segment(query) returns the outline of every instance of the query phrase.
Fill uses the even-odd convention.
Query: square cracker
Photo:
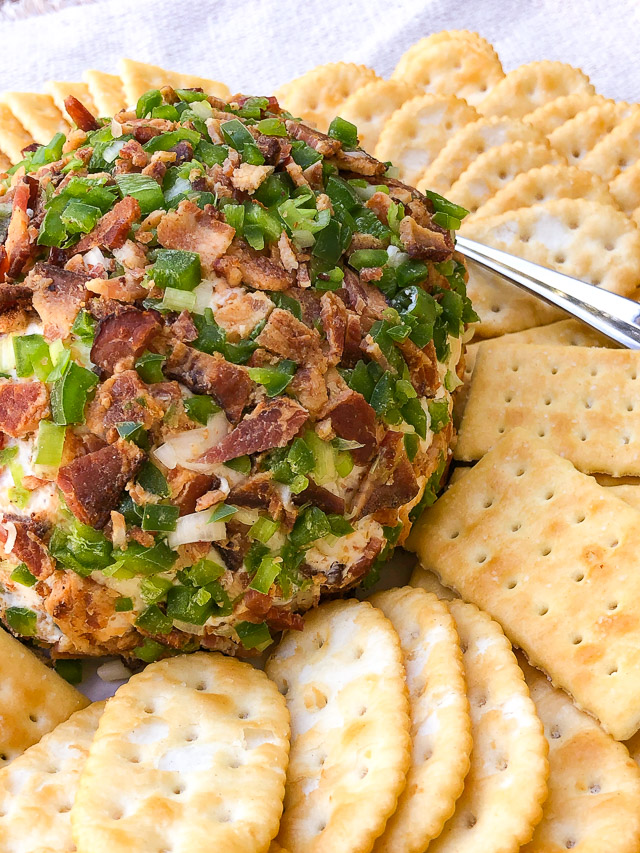
[[[66,118],[67,114],[65,104],[65,99],[70,96],[74,97],[78,100],[95,116],[97,115],[97,108],[86,82],[56,81],[49,81],[46,85],[46,89],[52,96],[57,107]]]
[[[617,477],[640,474],[640,404],[638,400],[638,383],[640,379],[640,351],[595,347],[582,347],[486,344],[481,348],[476,362],[455,453],[457,460],[471,461],[479,459],[495,445],[503,434],[516,427],[523,427],[543,438],[548,447],[569,460],[584,473],[603,472]]]
[[[435,571],[447,585],[491,614],[500,623],[513,643],[523,649],[533,664],[549,673],[555,685],[570,693],[579,707],[595,715],[616,739],[628,738],[640,727],[640,574],[637,569],[640,546],[640,513],[548,449],[543,441],[518,428],[508,435],[424,514],[412,532],[408,546],[417,552],[424,566]]]
[[[88,700],[54,671],[46,666],[36,656],[4,630],[0,630],[0,768],[7,764],[76,711],[88,705]]]
[[[230,93],[228,87],[221,82],[169,70],[161,67],[124,58],[120,60],[119,67],[128,106],[135,106],[140,96],[150,89],[157,89],[168,84],[174,88],[195,88],[200,87],[207,93],[224,99],[228,98]]]
[[[57,108],[51,95],[46,94],[23,92],[6,92],[0,96],[0,101],[8,106],[16,117],[24,127],[33,137],[34,141],[43,144],[47,144],[57,132],[68,133],[69,127],[62,114]]]
[[[6,155],[13,164],[20,162],[23,158],[22,151],[25,147],[33,143],[34,139],[18,120],[7,104],[0,102],[0,151]]]
[[[88,87],[95,104],[99,116],[113,116],[126,106],[126,98],[121,78],[117,75],[108,74],[97,70],[90,69],[84,72],[83,77]]]

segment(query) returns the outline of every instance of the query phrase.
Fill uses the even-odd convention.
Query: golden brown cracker
[[[0,102],[6,104],[21,124],[31,135],[35,141],[41,144],[47,144],[57,132],[68,133],[69,126],[55,104],[51,95],[46,94],[22,92],[5,92],[0,97]]]
[[[22,150],[34,142],[34,140],[30,133],[23,127],[11,110],[6,104],[0,102],[0,149],[14,165],[23,159]]]
[[[476,111],[463,100],[452,96],[439,96],[427,94],[406,101],[400,109],[395,112],[385,124],[375,150],[375,156],[383,161],[390,160],[398,167],[401,179],[410,184],[415,184],[452,135],[466,124],[479,118]]]
[[[640,541],[640,514],[548,448],[543,440],[517,428],[509,433],[429,509],[415,525],[407,546],[417,552],[424,566],[435,571],[445,582],[498,620],[513,643],[524,650],[530,660],[550,675],[555,685],[571,694],[579,707],[595,715],[611,735],[621,740],[630,737],[640,725],[640,646],[636,626],[640,621],[640,577],[635,569]]]
[[[347,853],[370,850],[396,806],[410,761],[409,707],[399,638],[387,618],[368,603],[351,600],[326,603],[306,615],[304,631],[289,631],[267,662],[266,671],[286,696],[292,724],[291,752],[284,811],[277,840],[292,853]]]
[[[82,103],[94,116],[98,115],[97,107],[93,99],[87,83],[83,82],[55,81],[49,81],[46,85],[46,89],[52,97],[57,108],[65,118],[69,118],[64,103],[67,97],[74,97]]]
[[[420,88],[400,80],[375,80],[360,87],[340,105],[340,116],[346,120],[352,122],[358,128],[358,136],[361,147],[368,151],[374,150],[383,127],[386,122],[395,111],[400,108],[405,101],[421,94]]]
[[[0,172],[5,172],[10,168],[12,164],[10,159],[0,149]]]
[[[454,591],[444,586],[434,572],[424,569],[418,562],[412,572],[409,582],[411,586],[422,589],[434,595],[439,599],[443,601],[450,601],[459,598],[458,594]],[[462,469],[457,468],[453,471],[452,480],[457,471]],[[459,479],[457,475],[455,479]]]
[[[384,832],[374,846],[375,853],[394,853],[401,849],[407,853],[423,853],[428,843],[440,833],[445,822],[453,813],[456,801],[462,792],[472,746],[471,726],[462,658],[454,620],[445,604],[423,590],[406,587],[377,593],[370,600],[392,623],[400,638],[404,660],[411,710],[412,759],[405,790],[401,795],[395,812],[388,821]]]
[[[230,93],[228,88],[224,83],[181,73],[162,68],[161,67],[124,58],[120,60],[118,66],[128,106],[135,106],[140,96],[150,89],[156,89],[166,85],[176,88],[201,88],[207,93],[224,99],[228,98]]]
[[[94,69],[84,71],[83,77],[88,86],[91,95],[94,101],[99,116],[113,116],[127,105],[122,79],[117,75],[108,74]]]
[[[559,97],[542,105],[532,112],[524,116],[523,120],[546,135],[550,134],[559,127],[579,113],[595,105],[608,102],[603,96],[585,91],[580,91]]]
[[[581,160],[582,167],[599,175],[604,181],[611,182],[616,176],[625,171],[638,160],[640,148],[640,110],[636,107],[629,115],[614,126]]]
[[[609,185],[609,189],[612,196],[621,209],[629,216],[631,217],[640,204],[640,159],[612,180]]]
[[[521,853],[564,853],[568,850],[584,853],[614,850],[618,853],[634,853],[640,848],[640,771],[623,745],[615,741],[601,729],[595,720],[575,707],[567,695],[553,687],[545,676],[526,663],[523,656],[518,656],[538,714],[542,721],[549,747],[550,774],[548,783],[549,794],[544,806],[544,813],[531,841],[521,849]]]
[[[392,75],[392,79],[403,79],[406,66],[413,64],[415,57],[420,55],[435,45],[445,42],[462,41],[473,45],[477,48],[481,47],[488,53],[495,53],[494,46],[476,32],[465,30],[450,30],[437,32],[424,37],[411,45],[400,58]]]
[[[553,147],[565,156],[570,164],[581,165],[587,154],[627,116],[637,109],[636,105],[632,106],[623,102],[605,101],[586,109],[549,134],[549,139]]]
[[[565,63],[553,61],[542,61],[522,65],[508,73],[488,94],[478,105],[478,112],[485,116],[494,115],[509,115],[520,118],[525,116],[541,106],[561,96],[581,91],[595,94],[595,90],[588,78],[581,70]]]

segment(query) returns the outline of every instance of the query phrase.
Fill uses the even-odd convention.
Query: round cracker
[[[530,840],[535,826],[542,816],[542,805],[547,793],[546,779],[548,774],[547,745],[542,728],[510,644],[499,625],[473,605],[455,599],[448,604],[455,620],[462,647],[471,713],[473,748],[470,767],[462,794],[457,803],[455,813],[436,840],[429,845],[429,853],[515,853],[520,845]]]
[[[566,163],[563,157],[552,150],[545,139],[545,143],[533,143],[521,141],[510,142],[491,148],[478,157],[462,174],[449,190],[447,197],[473,213],[519,174],[550,163]]]
[[[419,588],[434,595],[439,599],[443,601],[450,601],[458,598],[457,593],[443,585],[435,573],[430,570],[426,569],[418,563],[413,570],[409,583],[413,587]],[[454,473],[459,469],[455,468]]]
[[[565,156],[570,164],[581,165],[584,158],[594,147],[636,108],[624,102],[605,101],[604,103],[594,105],[581,112],[551,133],[549,139],[553,147]]]
[[[638,160],[609,183],[609,190],[611,195],[619,206],[627,215],[632,216],[634,212],[640,204],[640,160]]]
[[[521,121],[505,116],[494,116],[489,118],[481,118],[466,125],[450,138],[432,163],[426,170],[418,182],[417,187],[422,192],[428,189],[446,195],[450,188],[476,158],[491,148],[518,140],[549,145],[543,134]]]
[[[440,833],[444,824],[454,812],[455,802],[462,792],[472,746],[471,727],[461,651],[454,621],[446,605],[421,589],[406,587],[378,593],[370,599],[371,603],[382,610],[399,634],[404,660],[411,707],[412,761],[407,777],[407,785],[400,797],[396,811],[389,820],[383,834],[374,847],[374,853],[423,853],[430,841]]]
[[[509,115],[513,117],[523,117],[543,105],[561,96],[581,91],[595,94],[595,90],[588,77],[579,69],[565,63],[553,61],[541,61],[522,65],[508,73],[489,93],[478,105],[478,112],[484,115]]]
[[[556,98],[526,115],[523,120],[547,136],[556,129],[579,113],[595,105],[607,103],[607,99],[599,94],[592,94],[587,91],[580,91]]]
[[[499,215],[508,211],[531,206],[559,198],[581,198],[617,208],[618,206],[607,186],[599,177],[577,167],[560,164],[547,164],[518,175],[478,209],[474,216],[478,217]]]
[[[640,147],[640,109],[636,108],[618,124],[593,147],[582,159],[581,163],[582,167],[599,175],[604,180],[608,182],[613,180],[617,175],[623,172],[639,159]]]
[[[594,719],[576,708],[566,694],[554,688],[543,674],[529,665],[520,657],[520,662],[539,716],[542,720],[549,747],[550,776],[548,781],[549,793],[541,820],[530,843],[523,847],[521,853],[594,853],[598,851],[615,851],[619,853],[635,853],[640,847],[640,771],[625,747],[606,734]]]
[[[398,109],[409,99],[422,94],[420,87],[412,85],[402,80],[375,80],[356,90],[340,107],[340,113],[341,117],[355,124],[358,130],[358,136],[361,147],[368,151],[374,150],[384,125],[394,112]]]
[[[108,702],[92,744],[71,813],[74,840],[79,853],[145,853],[170,849],[174,853],[202,853],[209,850],[223,850],[232,853],[265,853],[277,832],[282,809],[289,744],[289,717],[283,697],[264,673],[250,665],[217,653],[201,652],[154,662],[120,688]]]
[[[498,55],[489,43],[479,38],[457,37],[453,36],[438,41],[425,39],[413,46],[401,59],[393,74],[393,79],[401,79],[411,84],[419,86],[422,90],[433,94],[446,95],[455,95],[475,104],[482,100],[488,91],[505,76]]]
[[[336,62],[318,66],[286,84],[274,93],[280,104],[295,116],[299,116],[321,130],[326,131],[330,123],[339,112],[343,102],[359,88],[369,83],[380,79],[372,68],[352,63]]]
[[[382,161],[390,160],[398,167],[401,179],[410,184],[414,185],[451,137],[463,126],[479,117],[474,108],[461,99],[451,96],[440,96],[427,94],[410,99],[385,123],[375,150],[375,156]]]
[[[266,663],[266,671],[285,695],[291,715],[292,732],[290,761],[283,814],[278,841],[292,853],[357,853],[371,850],[375,838],[381,834],[403,788],[410,759],[410,716],[400,641],[389,620],[369,603],[348,600],[326,603],[307,615],[303,632],[289,631]]]

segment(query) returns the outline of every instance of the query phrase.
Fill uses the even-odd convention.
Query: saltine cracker
[[[14,165],[23,159],[22,150],[34,142],[32,135],[26,130],[8,106],[0,101],[0,149],[9,159]]]
[[[99,116],[113,116],[126,106],[126,98],[121,78],[117,75],[108,74],[97,70],[91,69],[84,72],[83,78],[87,85],[95,104]]]
[[[47,144],[57,132],[68,133],[69,125],[65,120],[62,114],[57,108],[51,95],[47,94],[24,92],[5,92],[0,97],[0,102],[6,104],[22,125],[32,136],[34,140],[40,144]]]
[[[118,66],[128,105],[134,107],[142,94],[151,89],[158,89],[166,85],[176,88],[201,88],[208,94],[227,100],[230,93],[228,87],[224,83],[162,68],[162,67],[123,58]]]

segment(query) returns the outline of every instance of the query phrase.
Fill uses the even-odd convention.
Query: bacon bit
[[[219,480],[210,475],[194,472],[177,465],[175,468],[167,470],[167,480],[171,493],[171,501],[180,508],[180,516],[197,512],[197,502],[207,493],[212,494],[212,486],[219,485]]]
[[[404,445],[404,433],[388,430],[380,446],[378,456],[365,478],[356,499],[354,507],[354,518],[361,518],[382,509],[396,508],[414,499],[420,490],[413,467],[408,459]]]
[[[303,173],[310,186],[314,189],[323,189],[323,176],[322,161],[319,160],[305,169]]]
[[[340,362],[344,349],[347,324],[347,310],[341,299],[335,293],[327,292],[321,297],[321,320],[328,345],[327,361],[330,366],[334,366]]]
[[[220,220],[218,212],[212,205],[206,205],[203,210],[189,200],[182,200],[177,208],[164,215],[157,227],[157,237],[160,244],[166,248],[188,250],[199,254],[203,270],[207,274],[213,271],[215,261],[223,256],[231,244],[235,233],[233,228]]]
[[[7,258],[6,265],[7,274],[12,277],[16,277],[20,272],[31,254],[32,248],[28,230],[29,222],[28,208],[31,192],[30,186],[25,178],[16,185],[13,198],[12,213],[4,246]]]
[[[143,351],[153,336],[162,329],[156,313],[131,308],[115,316],[110,316],[102,320],[91,351],[91,361],[108,374],[132,368],[135,360]]]
[[[197,500],[195,504],[195,511],[197,512],[205,510],[219,503],[224,501],[227,495],[222,489],[216,489],[208,492],[199,498]]]
[[[0,334],[4,334],[21,331],[25,329],[29,321],[28,314],[32,306],[32,294],[29,288],[18,284],[0,284]]]
[[[297,271],[297,276],[296,278],[298,287],[305,289],[311,287],[311,281],[307,265],[301,263]]]
[[[86,284],[87,290],[97,294],[105,298],[127,303],[133,303],[147,296],[149,290],[133,279],[131,275],[126,274],[112,279],[95,278],[88,280]]]
[[[370,267],[361,269],[359,274],[361,282],[365,282],[376,281],[381,280],[383,276],[383,272],[382,268],[378,267]]]
[[[451,258],[454,246],[450,232],[444,232],[440,229],[435,230],[435,226],[425,227],[417,223],[413,217],[405,216],[401,221],[399,227],[399,236],[407,252],[411,257],[436,262],[441,262]]]
[[[216,306],[215,313],[216,322],[223,328],[231,341],[240,340],[250,334],[257,325],[267,318],[274,306],[270,298],[265,293],[248,291],[241,287],[230,287],[225,280],[219,280],[216,284],[214,293]]]
[[[112,529],[112,542],[114,547],[121,550],[127,550],[127,539],[126,522],[124,516],[116,510],[112,510],[110,514]]]
[[[65,110],[72,121],[79,129],[85,132],[90,132],[99,129],[99,125],[96,119],[88,109],[78,99],[73,96],[68,96],[64,101]]]
[[[343,170],[347,169],[359,175],[368,176],[373,176],[384,175],[387,166],[360,148],[356,150],[348,151],[341,150],[336,153],[334,160],[337,167]]]
[[[318,367],[323,373],[326,369],[326,360],[322,352],[320,335],[315,328],[310,328],[288,311],[276,307],[271,313],[265,326],[256,339],[257,344],[284,358],[292,360],[299,364]]]
[[[180,342],[191,342],[197,339],[199,334],[189,312],[185,310],[181,312],[177,319],[171,325],[171,332]]]
[[[326,513],[344,515],[346,511],[345,502],[343,498],[309,480],[309,485],[303,492],[292,496],[293,503],[299,506],[309,503],[318,507]]]
[[[330,211],[333,216],[334,212],[333,206],[329,196],[324,193],[320,193],[317,198],[317,203],[316,205],[318,210],[324,210],[326,209]]]
[[[314,418],[326,407],[328,399],[327,390],[324,375],[318,368],[313,367],[299,367],[286,391],[296,398],[300,403]]]
[[[297,258],[292,245],[285,230],[283,229],[277,244],[282,264],[287,272],[292,272],[298,269],[299,265]]]
[[[218,404],[222,407],[230,421],[234,423],[238,421],[249,400],[253,385],[245,368],[228,362],[218,352],[210,355],[177,342],[166,364],[165,371],[167,375],[183,383],[193,392],[213,396]]]
[[[33,475],[25,475],[22,479],[22,483],[23,487],[30,491],[33,491],[38,488],[50,482],[46,480]]]
[[[242,455],[250,455],[286,445],[298,432],[308,419],[308,412],[296,402],[286,397],[279,397],[260,402],[252,412],[244,418],[234,430],[226,436],[215,446],[207,450],[198,460],[205,463],[215,463],[224,462]]]
[[[363,334],[360,317],[352,311],[347,311],[347,317],[344,349],[342,359],[346,366],[351,367],[359,360],[361,353],[361,345]]]
[[[409,368],[411,381],[418,396],[424,396],[433,397],[440,386],[437,356],[434,343],[432,340],[422,349],[418,348],[410,339],[406,339],[397,344]]]
[[[365,206],[373,211],[377,217],[384,225],[388,225],[388,212],[390,207],[393,202],[389,194],[381,191],[377,191],[365,202]]]
[[[300,165],[295,162],[290,156],[285,162],[285,169],[296,187],[309,186],[309,184]]]
[[[45,262],[38,262],[25,280],[25,285],[33,290],[33,305],[44,324],[44,335],[49,340],[67,337],[79,310],[87,303],[88,295],[85,285],[87,276],[73,272]]]
[[[240,191],[251,193],[255,192],[266,178],[274,172],[274,167],[270,165],[252,165],[248,163],[244,163],[234,170],[231,178],[234,188]]]
[[[293,286],[294,279],[291,273],[287,272],[283,265],[259,254],[242,240],[235,239],[228,254],[215,261],[213,265],[213,271],[225,277],[231,286],[236,286],[243,282],[258,290],[267,291],[281,291]]]
[[[359,317],[361,326],[363,332],[368,332],[375,321],[383,319],[388,308],[384,295],[378,288],[360,280],[351,270],[345,268],[345,274],[342,291],[348,308],[352,309]]]
[[[246,590],[242,600],[242,604],[246,610],[247,621],[258,623],[264,621],[275,630],[284,630],[288,629],[303,630],[304,626],[303,618],[298,614],[293,613],[285,607],[277,607],[273,605],[273,598],[250,588]]]
[[[144,547],[151,547],[155,544],[155,540],[152,534],[136,526],[129,528],[128,535],[130,539],[132,539]]]
[[[55,564],[43,543],[42,538],[46,532],[43,525],[31,518],[4,512],[1,517],[0,526],[0,543],[4,546],[7,556],[11,555],[27,565],[32,574],[43,580],[49,577],[55,571]]]
[[[38,429],[40,421],[47,418],[49,414],[48,393],[46,385],[39,381],[27,382],[14,382],[9,381],[0,383],[0,430],[5,433],[15,438],[20,438]]]
[[[127,481],[135,476],[146,455],[133,443],[120,440],[116,443],[76,459],[68,465],[60,468],[56,483],[61,490],[70,509],[81,523],[100,528],[109,520],[111,510],[115,508]]]
[[[302,140],[324,156],[330,157],[335,155],[341,150],[342,146],[340,141],[312,128],[305,124],[292,120],[285,120],[286,131],[297,140]]]
[[[285,139],[261,134],[256,138],[256,144],[263,156],[266,163],[275,166],[281,164],[290,155],[291,149],[291,143]]]
[[[345,386],[336,393],[331,395],[328,406],[322,413],[322,417],[328,417],[335,433],[343,439],[358,442],[364,446],[350,451],[355,461],[359,464],[366,464],[373,456],[378,445],[375,411],[362,395]]]
[[[78,128],[70,131],[68,134],[62,150],[64,155],[75,151],[87,141],[87,134]]]
[[[97,246],[101,246],[110,249],[116,249],[122,247],[125,243],[132,225],[140,216],[140,207],[138,201],[130,195],[115,204],[112,209],[101,217],[93,230],[82,238],[74,248],[75,252],[83,253]]]
[[[145,244],[150,242],[154,237],[154,230],[165,215],[165,211],[161,210],[157,210],[149,214],[141,223],[135,234],[135,238],[136,242]]]
[[[343,586],[350,585],[362,578],[369,570],[385,546],[385,540],[377,537],[372,537],[365,546],[362,557],[351,566],[343,579]]]
[[[161,422],[166,410],[150,392],[150,387],[143,383],[135,370],[126,370],[111,377],[99,387],[98,392],[87,408],[86,419],[87,428],[111,444],[118,440],[117,424],[127,421],[135,421],[141,423],[145,429],[151,430]]]
[[[146,255],[142,248],[136,243],[128,239],[122,247],[114,249],[112,253],[115,259],[127,269],[132,270],[144,270],[148,262]]]
[[[136,139],[131,139],[126,141],[118,153],[118,160],[127,161],[136,169],[141,169],[147,165],[149,161],[149,156],[140,143]]]

